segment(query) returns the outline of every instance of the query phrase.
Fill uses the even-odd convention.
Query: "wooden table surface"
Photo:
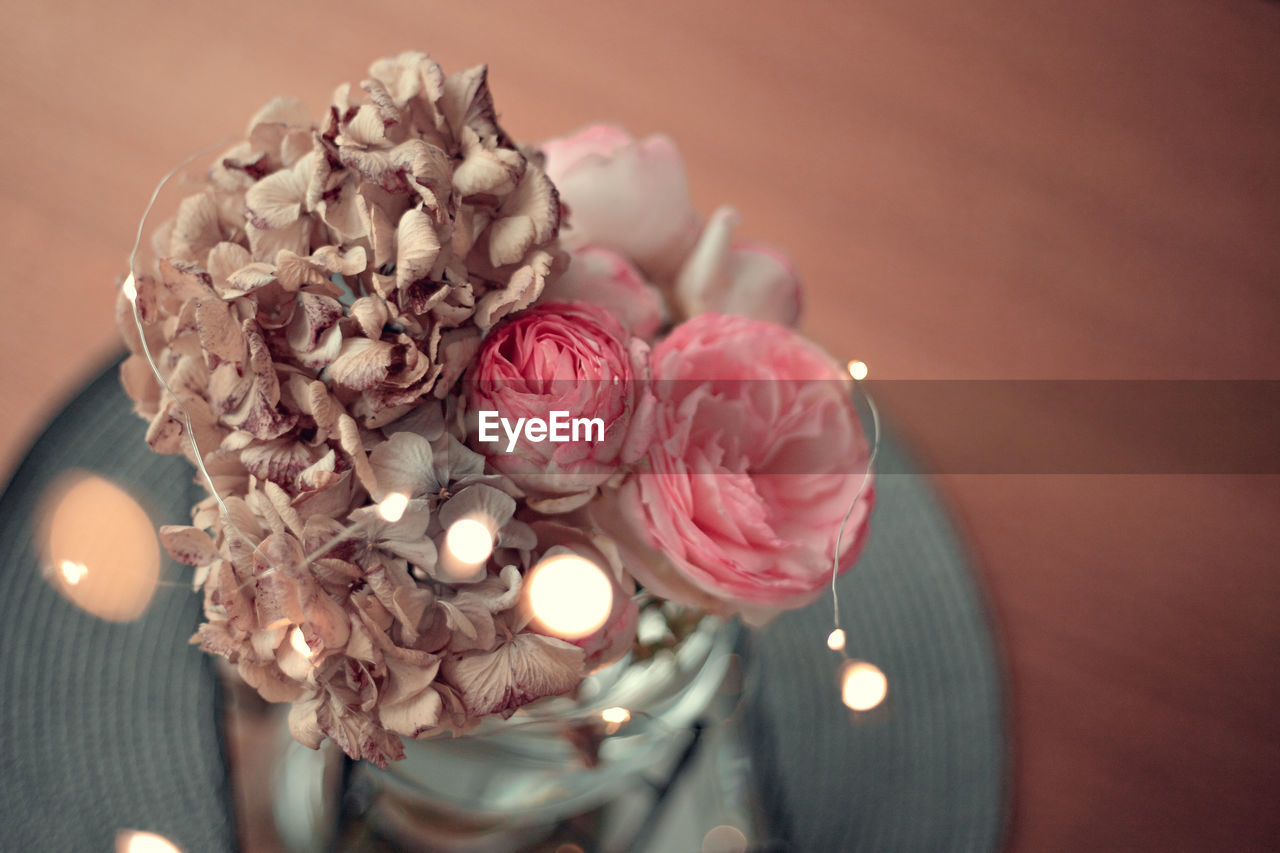
[[[865,359],[877,378],[1097,379],[1280,378],[1280,6],[1259,2],[1056,0],[961,4],[930,0],[835,3],[345,3],[59,2],[7,7],[1,32],[0,257],[8,258],[0,355],[0,464],[8,471],[44,420],[118,348],[111,317],[114,282],[123,269],[138,215],[157,177],[190,152],[240,129],[271,95],[298,94],[318,115],[338,81],[361,80],[371,59],[414,46],[429,50],[449,71],[488,61],[497,104],[512,135],[534,141],[597,119],[617,119],[638,132],[668,131],[684,151],[698,204],[735,203],[745,216],[745,234],[789,249],[808,282],[807,332],[839,356]],[[1280,565],[1280,478],[1273,476],[952,476],[939,478],[979,561],[1008,660],[1015,759],[1010,849],[1019,851],[1125,849],[1276,849],[1280,844]],[[927,457],[959,438],[983,442],[988,424],[931,418],[904,416],[901,426]],[[1033,423],[1037,412],[1010,410],[999,416]]]

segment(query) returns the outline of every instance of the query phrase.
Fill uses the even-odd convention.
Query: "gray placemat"
[[[831,626],[830,597],[804,610],[787,613],[757,637],[751,653],[757,687],[747,708],[749,740],[772,833],[793,851],[990,851],[1002,846],[1006,816],[1008,750],[1003,725],[1002,682],[998,655],[983,602],[960,545],[927,479],[911,474],[913,463],[889,437],[881,446],[875,507],[868,544],[859,564],[838,581],[848,654],[877,664],[887,676],[890,694],[881,708],[852,719],[838,697],[839,657],[824,645]]]
[[[151,454],[144,441],[146,424],[133,415],[114,364],[84,389],[52,422],[26,455],[0,500],[0,731],[4,762],[0,780],[0,849],[16,851],[111,851],[119,829],[154,832],[171,840],[187,853],[232,850],[235,845],[227,775],[220,742],[220,699],[211,658],[185,643],[199,622],[202,599],[187,588],[160,586],[145,614],[134,623],[106,623],[76,608],[52,588],[42,575],[32,523],[37,501],[57,475],[78,467],[115,481],[150,510],[155,524],[188,523],[193,494],[191,466],[182,458]],[[164,559],[160,578],[173,583],[190,578],[190,570]]]

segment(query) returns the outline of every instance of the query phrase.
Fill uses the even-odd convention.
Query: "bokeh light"
[[[493,551],[494,539],[491,526],[476,518],[467,517],[459,519],[451,524],[446,533],[445,546],[450,555],[461,563],[472,566],[485,562]]]
[[[601,717],[606,723],[621,724],[630,720],[630,713],[626,708],[618,707],[605,708],[601,713]]]
[[[385,497],[378,505],[378,514],[386,521],[392,523],[398,522],[403,516],[409,502],[409,496],[402,493],[392,492]]]
[[[748,840],[743,832],[736,827],[729,825],[719,825],[710,830],[704,837],[701,847],[702,853],[744,853],[748,848]]]
[[[880,705],[887,695],[887,679],[883,672],[873,664],[862,661],[851,661],[844,668],[842,682],[842,700],[847,707],[855,711],[868,711]]]
[[[181,848],[162,836],[154,833],[129,830],[121,830],[117,833],[115,847],[116,853],[182,853]]]
[[[839,651],[845,649],[846,639],[845,633],[841,628],[836,628],[829,633],[827,640],[828,648],[834,651]]]
[[[100,618],[117,623],[139,619],[152,599],[159,580],[160,553],[152,521],[142,507],[123,489],[102,477],[82,470],[67,474],[47,491],[37,511],[36,524],[47,580],[75,605]]]
[[[87,573],[87,568],[84,564],[68,559],[62,559],[59,565],[59,570],[67,584],[72,585],[78,584],[84,577]]]
[[[848,362],[847,368],[850,375],[854,380],[859,381],[866,379],[869,373],[868,367],[864,362],[857,360],[852,360]]]
[[[612,609],[613,597],[612,584],[601,569],[592,562],[576,554],[559,554],[543,560],[535,566],[526,583],[526,593],[535,618],[548,633],[569,640],[577,639],[590,635],[605,623]]]

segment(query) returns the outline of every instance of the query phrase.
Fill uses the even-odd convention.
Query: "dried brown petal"
[[[533,304],[541,294],[546,281],[555,267],[556,257],[549,252],[540,251],[533,253],[528,263],[515,271],[504,289],[490,292],[480,299],[475,311],[475,322],[480,329],[486,330],[512,311],[521,310]]]
[[[246,193],[245,202],[252,224],[259,229],[274,230],[283,228],[295,222],[301,214],[311,173],[314,169],[315,155],[310,154],[300,160],[294,167],[277,171],[254,184]]]
[[[240,454],[240,461],[250,473],[262,480],[267,480],[286,488],[292,488],[302,473],[317,461],[317,453],[306,445],[289,438],[285,438],[262,443],[256,443],[244,449]]]
[[[428,276],[440,252],[440,244],[430,218],[419,209],[411,209],[402,215],[397,228],[396,237],[398,249],[396,259],[397,286],[402,289]]]
[[[364,338],[350,338],[343,341],[339,355],[329,367],[329,375],[333,382],[354,390],[364,390],[373,388],[386,379],[391,368],[395,346],[389,342]]]
[[[559,225],[560,205],[558,195],[553,185],[540,168],[530,164],[515,190],[503,202],[497,218],[489,229],[490,261],[495,267],[518,262],[535,245],[546,244],[555,234]]]
[[[540,697],[563,694],[576,686],[583,676],[583,650],[559,639],[521,632],[492,652],[471,654],[445,662],[444,676],[461,694],[469,713],[480,716],[495,713],[508,715],[521,706]]]
[[[212,540],[205,531],[189,526],[164,525],[160,529],[160,540],[172,558],[177,561],[193,567],[208,565],[217,559],[217,551]]]
[[[212,192],[207,191],[186,197],[179,206],[170,237],[169,251],[172,257],[188,261],[202,261],[210,250],[222,240],[218,209]]]

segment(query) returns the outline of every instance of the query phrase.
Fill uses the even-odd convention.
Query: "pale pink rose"
[[[570,263],[566,271],[543,290],[542,302],[590,302],[606,309],[623,323],[634,337],[652,340],[666,321],[665,304],[661,293],[644,279],[636,268],[622,255],[610,249],[597,246],[587,246],[570,252]]]
[[[635,262],[647,275],[663,277],[675,272],[695,241],[701,224],[690,198],[684,166],[672,140],[659,134],[637,142],[622,128],[612,125],[593,125],[565,138],[550,141],[542,145],[548,174],[570,212],[568,226],[560,228],[561,243],[570,248],[591,244],[613,249]]]
[[[730,207],[719,208],[704,226],[691,201],[683,163],[671,139],[659,135],[637,140],[615,125],[594,125],[568,136],[543,143],[547,171],[569,213],[567,224],[561,226],[561,243],[575,255],[589,245],[606,248],[628,259],[648,281],[665,290],[672,302],[672,313],[684,318],[708,312],[737,314],[789,325],[797,323],[800,307],[800,284],[794,269],[786,256],[769,248],[733,240],[732,232],[739,218]],[[593,288],[581,287],[578,297],[609,306],[609,295],[598,296]],[[601,291],[609,291],[608,282],[601,282]]]
[[[790,326],[798,324],[802,302],[800,281],[790,260],[785,254],[768,246],[734,240],[732,233],[740,218],[731,207],[721,207],[715,211],[701,233],[698,242],[680,269],[675,285],[675,298],[686,318],[712,312],[745,316]]]
[[[862,484],[869,451],[842,369],[821,350],[786,327],[739,317],[706,313],[679,326],[652,351],[653,390],[658,402],[648,468],[632,476],[596,513],[597,521],[612,531],[624,526],[618,539],[627,553],[627,567],[641,583],[663,597],[713,609],[742,613],[749,621],[760,622],[779,610],[803,606],[829,585],[838,526]],[[869,481],[845,529],[839,563],[842,572],[852,566],[865,541],[874,492]]]
[[[495,328],[486,338],[467,379],[469,433],[472,446],[487,457],[493,466],[531,494],[530,504],[543,511],[566,511],[586,503],[597,488],[646,453],[652,432],[652,400],[647,381],[648,344],[632,336],[601,307],[585,303],[549,303],[524,311]],[[549,431],[555,412],[566,413],[562,419],[599,422],[581,424],[575,441],[572,424],[561,431],[571,440],[555,442]],[[542,420],[549,428],[533,435],[520,426],[520,418]],[[498,413],[488,417],[490,441],[485,441],[481,431],[485,411]],[[519,433],[512,442],[508,430]]]

